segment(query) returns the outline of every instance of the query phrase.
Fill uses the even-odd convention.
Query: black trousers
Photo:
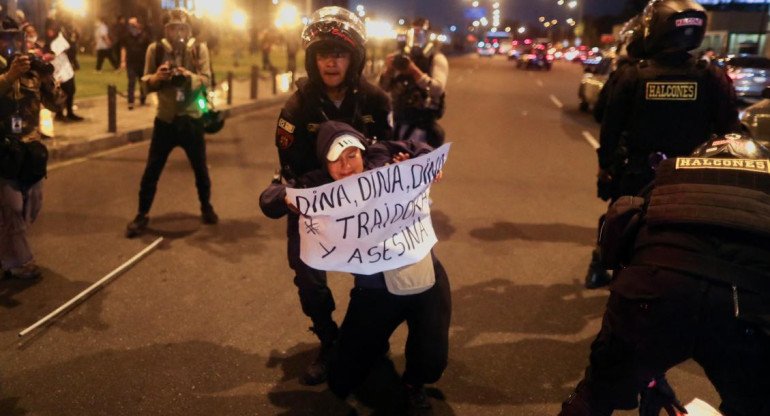
[[[720,411],[727,416],[770,415],[770,336],[758,325],[735,317],[732,289],[728,286],[648,266],[631,266],[620,271],[610,287],[612,291],[603,320],[602,329],[591,347],[590,365],[585,372],[592,410],[601,408],[630,409],[636,407],[638,394],[650,380],[682,362],[691,358],[701,365],[722,399]],[[742,313],[761,303],[754,294],[739,291],[739,302]],[[567,415],[582,414],[568,411]]]
[[[175,117],[173,123],[167,123],[156,118],[146,166],[141,182],[139,197],[139,213],[148,214],[157,190],[157,184],[171,151],[178,146],[183,148],[194,172],[201,209],[210,207],[210,191],[211,185],[206,160],[206,150],[203,127],[201,121],[185,116]]]
[[[365,379],[375,362],[381,357],[391,335],[401,323],[407,321],[408,331],[405,353],[406,367],[403,377],[404,382],[411,385],[418,385],[437,382],[447,365],[449,328],[451,316],[451,298],[449,281],[445,270],[440,262],[434,257],[435,285],[427,291],[416,295],[403,296],[393,295],[385,289],[353,288],[349,305],[338,336],[337,347],[329,368],[328,385],[337,396],[344,398],[356,389]]]
[[[109,49],[103,49],[97,50],[97,57],[96,70],[99,71],[102,69],[103,63],[105,58],[110,62],[114,69],[118,69],[118,65],[112,48]]]
[[[140,79],[143,73],[143,67],[136,65],[127,65],[126,69],[128,78],[127,91],[127,97],[129,105],[135,103],[135,90],[137,82],[139,83],[140,91],[140,103],[145,104],[146,94]]]
[[[61,89],[66,95],[66,99],[65,103],[66,105],[67,115],[70,116],[74,114],[73,112],[74,96],[76,91],[75,76],[73,78],[67,81],[60,84]],[[57,113],[63,116],[63,109]]]
[[[335,303],[331,292],[327,285],[327,277],[325,271],[314,269],[304,263],[300,257],[300,239],[298,219],[298,215],[290,212],[287,218],[287,255],[290,267],[295,272],[294,283],[297,288],[303,312],[314,320],[331,321],[331,315],[335,308]]]

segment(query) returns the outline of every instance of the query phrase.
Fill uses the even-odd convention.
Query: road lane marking
[[[586,131],[583,131],[582,134],[585,139],[594,149],[598,149],[600,147],[599,143],[590,132]]]
[[[63,305],[31,326],[19,333],[18,337],[22,337],[45,323],[82,299],[91,294],[96,289],[128,268],[136,263],[146,255],[153,250],[164,240],[163,237],[160,237],[143,250],[113,271],[103,278],[98,281]]]
[[[543,80],[538,79],[536,82],[536,83],[539,87],[543,87],[544,85],[542,81]]]
[[[550,98],[553,103],[560,109],[564,108],[563,107],[563,104],[558,98],[553,95],[550,95]]]

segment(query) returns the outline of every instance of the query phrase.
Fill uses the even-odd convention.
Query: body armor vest
[[[650,226],[684,224],[717,226],[738,230],[770,237],[770,159],[726,159],[681,157],[662,162],[658,169],[655,188],[651,195],[646,216],[647,222]]]

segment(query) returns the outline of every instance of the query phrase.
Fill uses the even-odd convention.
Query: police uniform
[[[605,266],[619,269],[610,285],[611,292],[600,333],[591,346],[590,365],[576,392],[564,404],[562,416],[609,415],[613,409],[633,409],[637,404],[637,397],[652,379],[690,358],[701,364],[723,401],[719,409],[727,416],[770,415],[770,247],[770,152],[759,159],[682,157],[661,162],[652,190],[643,198],[626,196],[618,200],[609,210],[602,243]]]
[[[308,173],[321,168],[316,156],[316,140],[320,123],[329,120],[341,121],[349,124],[370,139],[389,140],[392,136],[392,130],[387,120],[390,109],[389,97],[380,89],[361,79],[357,88],[350,88],[339,107],[324,94],[317,85],[309,82],[306,77],[297,81],[298,89],[287,102],[281,112],[277,125],[276,140],[283,179],[294,181],[294,186],[303,187],[302,177]],[[315,326],[320,326],[317,321],[329,321],[335,307],[332,295],[326,284],[326,273],[309,267],[302,262],[299,255],[300,244],[297,215],[288,211],[284,203],[283,211],[288,214],[287,223],[288,253],[289,265],[295,272],[294,282],[298,289],[303,312],[314,320]]]
[[[620,195],[635,195],[655,176],[649,158],[657,152],[674,157],[688,154],[706,138],[713,134],[724,134],[739,129],[735,92],[730,80],[722,69],[703,62],[683,50],[672,54],[662,54],[626,69],[619,74],[617,84],[613,90],[602,124],[598,153],[600,169],[609,170],[618,159],[617,153],[621,145],[627,147],[627,154],[619,157],[622,161],[627,159],[627,164],[614,170],[618,176],[614,198]]]
[[[38,130],[40,109],[44,107],[54,112],[60,108],[65,98],[63,93],[50,74],[40,74],[34,70],[30,70],[15,81],[8,80],[7,74],[0,75],[0,131],[13,138],[28,143],[35,142],[33,149],[39,149],[42,174],[29,176],[25,171],[30,167],[21,163],[21,170],[18,176],[0,178],[0,261],[5,272],[14,275],[26,265],[34,265],[34,259],[26,236],[27,228],[36,218],[42,206],[42,178],[45,174],[45,162],[47,155],[45,147],[40,141],[40,134]],[[9,66],[4,58],[0,57],[0,70],[5,71]],[[31,277],[37,273],[28,273],[25,277]],[[25,160],[29,160],[29,156],[24,155]],[[24,146],[27,153],[29,146]],[[4,146],[9,142],[7,138]]]

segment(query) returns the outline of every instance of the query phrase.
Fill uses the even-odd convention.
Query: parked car
[[[598,100],[600,92],[607,81],[613,67],[611,59],[604,59],[593,65],[586,65],[584,74],[579,87],[578,94],[580,101],[579,107],[581,111],[590,111],[594,106]]]
[[[761,95],[763,99],[741,111],[740,116],[741,127],[744,133],[760,141],[770,148],[770,87],[763,90]]]
[[[739,55],[726,58],[717,62],[718,65],[723,66],[732,80],[735,88],[736,94],[739,98],[751,99],[756,100],[761,98],[763,90],[770,85],[770,59],[765,57],[752,55]]]

